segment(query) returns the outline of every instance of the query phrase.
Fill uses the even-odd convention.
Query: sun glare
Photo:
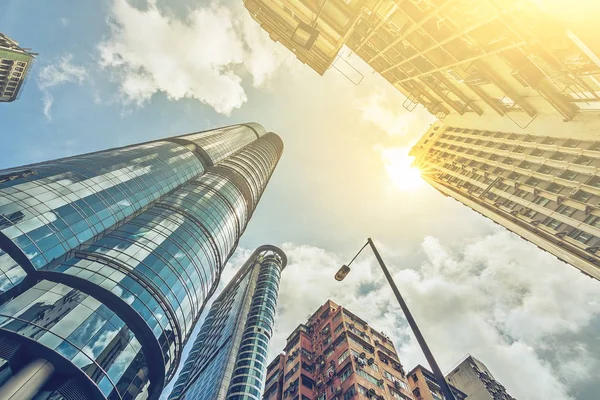
[[[401,191],[410,191],[415,190],[422,186],[424,182],[421,176],[419,169],[411,165],[414,159],[414,157],[408,155],[409,148],[389,148],[385,149],[381,149],[381,154],[385,167],[386,171],[394,186]]]

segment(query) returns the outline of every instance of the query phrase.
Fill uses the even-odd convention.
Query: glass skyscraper
[[[168,400],[198,399],[207,400],[261,400],[265,380],[268,346],[272,333],[279,286],[280,274],[287,264],[287,258],[281,250],[273,246],[266,245],[258,248],[250,257],[213,304]]]
[[[181,358],[181,352],[207,300],[217,287],[222,267],[233,252],[266,186],[283,150],[283,143],[275,133],[267,133],[259,124],[249,123],[0,171],[0,399],[19,394],[19,398],[52,399],[155,399],[174,373]]]

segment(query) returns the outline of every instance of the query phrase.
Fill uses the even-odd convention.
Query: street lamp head
[[[350,267],[346,266],[348,265],[343,265],[337,272],[335,275],[335,279],[338,281],[342,281],[348,274],[350,271]]]

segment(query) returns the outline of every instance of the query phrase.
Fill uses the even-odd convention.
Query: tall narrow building
[[[283,353],[269,364],[263,400],[301,399],[306,400],[323,400],[365,398],[384,400],[413,400],[405,372],[392,342],[385,334],[371,327],[363,320],[343,307],[329,300],[314,313],[305,324],[298,326],[288,338]]]
[[[429,184],[445,195],[455,199],[579,269],[590,276],[600,280],[600,140],[591,136],[578,138],[560,137],[560,129],[549,133],[553,136],[543,136],[453,127],[438,122],[434,124],[412,149],[410,154],[415,156],[415,165],[421,170],[422,176]]]
[[[175,137],[0,171],[0,398],[22,398],[91,399],[156,399],[179,365],[183,348],[208,298],[216,289],[223,266],[235,249],[282,153],[283,145],[278,135],[266,132],[260,125],[251,123]]]
[[[0,32],[0,102],[11,102],[17,99],[27,77],[33,63],[36,54],[26,49],[20,47],[17,42],[11,39]]]
[[[257,249],[214,302],[170,396],[170,400],[196,399],[209,400],[260,400],[263,392],[267,365],[267,355],[269,343],[273,330],[280,276],[287,263],[287,259],[283,251],[273,246],[265,245]]]
[[[545,0],[416,0],[394,1],[366,0],[329,0],[320,2],[309,0],[243,0],[248,12],[274,40],[284,45],[301,61],[322,75],[336,62],[341,49],[346,46],[407,97],[403,105],[410,112],[419,104],[440,119],[448,119],[449,125],[466,124],[482,129],[541,132],[564,121],[571,121],[563,129],[600,133],[600,129],[594,122],[600,115],[600,47],[595,36],[597,18],[589,14],[557,13]],[[576,7],[595,7],[580,3]]]
[[[515,400],[515,398],[509,395],[505,387],[495,379],[486,366],[480,361],[468,354],[446,377],[449,382],[458,388],[467,395],[467,400]]]

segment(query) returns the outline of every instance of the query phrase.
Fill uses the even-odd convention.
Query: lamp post
[[[454,396],[425,340],[413,317],[390,274],[376,247],[371,238],[368,238],[367,242],[347,265],[343,265],[338,271],[335,276],[336,281],[341,281],[347,276],[350,271],[350,266],[367,245],[369,244],[388,282],[391,287],[411,329],[413,332],[429,365],[432,370],[446,400],[455,400]]]

